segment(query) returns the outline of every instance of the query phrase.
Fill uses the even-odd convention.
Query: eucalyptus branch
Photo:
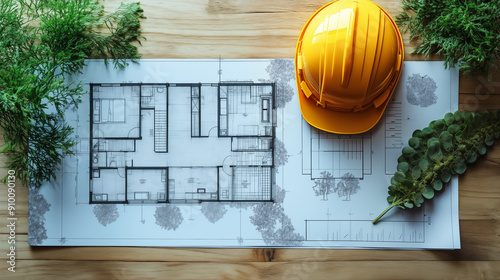
[[[451,180],[452,175],[465,173],[468,165],[474,163],[481,156],[486,154],[488,146],[493,146],[495,139],[500,138],[500,109],[492,113],[487,111],[479,112],[458,111],[454,113],[447,113],[444,118],[433,121],[426,128],[415,130],[406,147],[402,148],[402,154],[398,159],[397,171],[391,179],[387,201],[391,204],[383,213],[373,220],[374,225],[391,209],[395,207],[406,208],[420,207],[425,199],[432,199],[436,193],[442,190],[446,183]]]

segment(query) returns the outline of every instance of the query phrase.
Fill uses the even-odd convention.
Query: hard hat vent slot
[[[346,33],[346,37],[343,56],[342,75],[342,87],[346,88],[349,83],[352,71],[354,59],[355,51],[355,41],[357,24],[358,12],[358,8],[355,2],[352,10],[347,31]]]

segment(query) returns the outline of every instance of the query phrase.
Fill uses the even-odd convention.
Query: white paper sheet
[[[67,79],[82,79],[90,93],[78,107],[67,111],[66,119],[75,129],[74,136],[80,142],[75,148],[75,156],[65,158],[56,181],[44,184],[40,190],[31,190],[29,203],[39,206],[39,210],[30,212],[29,244],[37,246],[118,246],[244,247],[268,246],[277,247],[451,249],[460,248],[458,213],[458,179],[454,178],[444,191],[418,209],[392,209],[377,226],[370,223],[386,206],[387,188],[402,148],[415,129],[425,127],[430,121],[458,108],[458,70],[444,70],[442,62],[405,62],[402,75],[396,91],[383,117],[373,130],[360,135],[337,135],[319,131],[311,127],[302,119],[297,99],[292,60],[143,60],[118,70],[91,59],[81,75]]]

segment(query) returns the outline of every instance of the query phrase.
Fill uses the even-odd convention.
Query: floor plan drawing
[[[274,179],[273,162],[273,147],[276,124],[273,83],[239,83],[189,84],[90,84],[90,93],[90,142],[91,151],[89,163],[90,203],[196,203],[204,201],[272,201],[272,187]],[[199,157],[185,156],[196,153]]]

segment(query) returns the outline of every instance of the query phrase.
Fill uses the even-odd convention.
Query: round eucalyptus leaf
[[[427,199],[432,199],[434,196],[434,189],[432,187],[428,186],[426,186],[423,191],[422,194],[423,197]]]
[[[438,191],[442,190],[443,186],[443,182],[439,179],[432,181],[432,186],[434,190]]]
[[[414,204],[413,206],[413,203],[409,202],[405,202],[404,205],[405,207],[410,209],[413,208]]]
[[[435,120],[433,124],[433,130],[438,134],[440,134],[446,127],[445,121],[442,119],[437,119],[439,120]]]
[[[451,175],[452,176],[450,172],[448,171],[446,171],[442,173],[440,177],[441,177],[441,179],[444,183],[448,183],[451,179]]]
[[[450,112],[449,112],[445,114],[444,119],[445,122],[447,126],[451,125],[455,120],[454,114]]]
[[[405,147],[402,149],[402,153],[404,157],[408,158],[412,156],[416,153],[415,149],[411,147]]]
[[[455,119],[459,119],[464,117],[463,116],[464,111],[455,111],[454,113]]]
[[[477,159],[477,154],[473,151],[469,151],[465,154],[465,158],[468,163],[474,163]]]
[[[435,139],[438,141],[429,141],[428,143],[428,147],[427,154],[431,160],[436,161],[437,161],[441,158],[442,154],[442,152],[440,146],[439,140]]]
[[[480,144],[480,146],[478,148],[478,153],[481,155],[485,155],[487,151],[487,149],[485,145],[484,144]]]
[[[399,155],[397,162],[398,160],[398,163],[407,161],[407,159],[402,155],[400,157]]]
[[[412,169],[411,173],[412,177],[416,180],[421,177],[422,172],[419,166],[414,166]]]
[[[422,158],[419,162],[419,166],[422,171],[426,171],[429,167],[430,163],[428,159],[426,157]]]
[[[424,127],[426,128],[422,129],[422,133],[423,137],[427,137],[431,136],[434,132],[430,127]]]
[[[452,134],[447,131],[443,131],[440,135],[440,138],[439,138],[441,145],[445,151],[449,151],[452,150],[453,146],[453,138]]]
[[[492,146],[494,144],[495,140],[490,134],[486,134],[485,140],[485,144],[488,146]]]
[[[423,203],[424,202],[424,198],[421,193],[417,193],[415,196],[415,200],[420,203]]]
[[[397,182],[402,182],[406,177],[405,173],[401,172],[402,171],[397,171],[393,177]]]
[[[387,188],[389,189],[389,193],[392,193],[396,191],[397,189],[396,185],[391,185]]]
[[[463,158],[454,164],[453,169],[457,174],[462,174],[466,171],[467,167],[465,160]]]
[[[412,137],[422,138],[423,136],[422,130],[418,129],[417,129],[412,133]]]
[[[433,143],[435,143],[435,142],[439,144],[439,139],[435,137],[431,137],[433,138],[429,138],[427,141],[427,146],[429,146]]]
[[[449,133],[454,134],[458,131],[459,131],[461,127],[460,126],[456,124],[453,124],[449,126],[447,130]]]
[[[464,114],[463,113],[465,112],[461,111],[456,111],[454,114],[455,120],[458,122],[463,121]]]
[[[400,182],[396,181],[394,176],[392,176],[390,182],[391,180],[391,185],[397,186],[399,183]]]
[[[409,164],[406,162],[400,162],[397,166],[397,170],[405,173],[409,170]]]
[[[406,179],[405,179],[401,182],[401,186],[402,186],[407,189],[413,189],[414,184],[413,181]]]
[[[408,142],[409,146],[415,149],[418,149],[420,146],[420,138],[416,137],[411,137],[413,138],[410,138]]]

